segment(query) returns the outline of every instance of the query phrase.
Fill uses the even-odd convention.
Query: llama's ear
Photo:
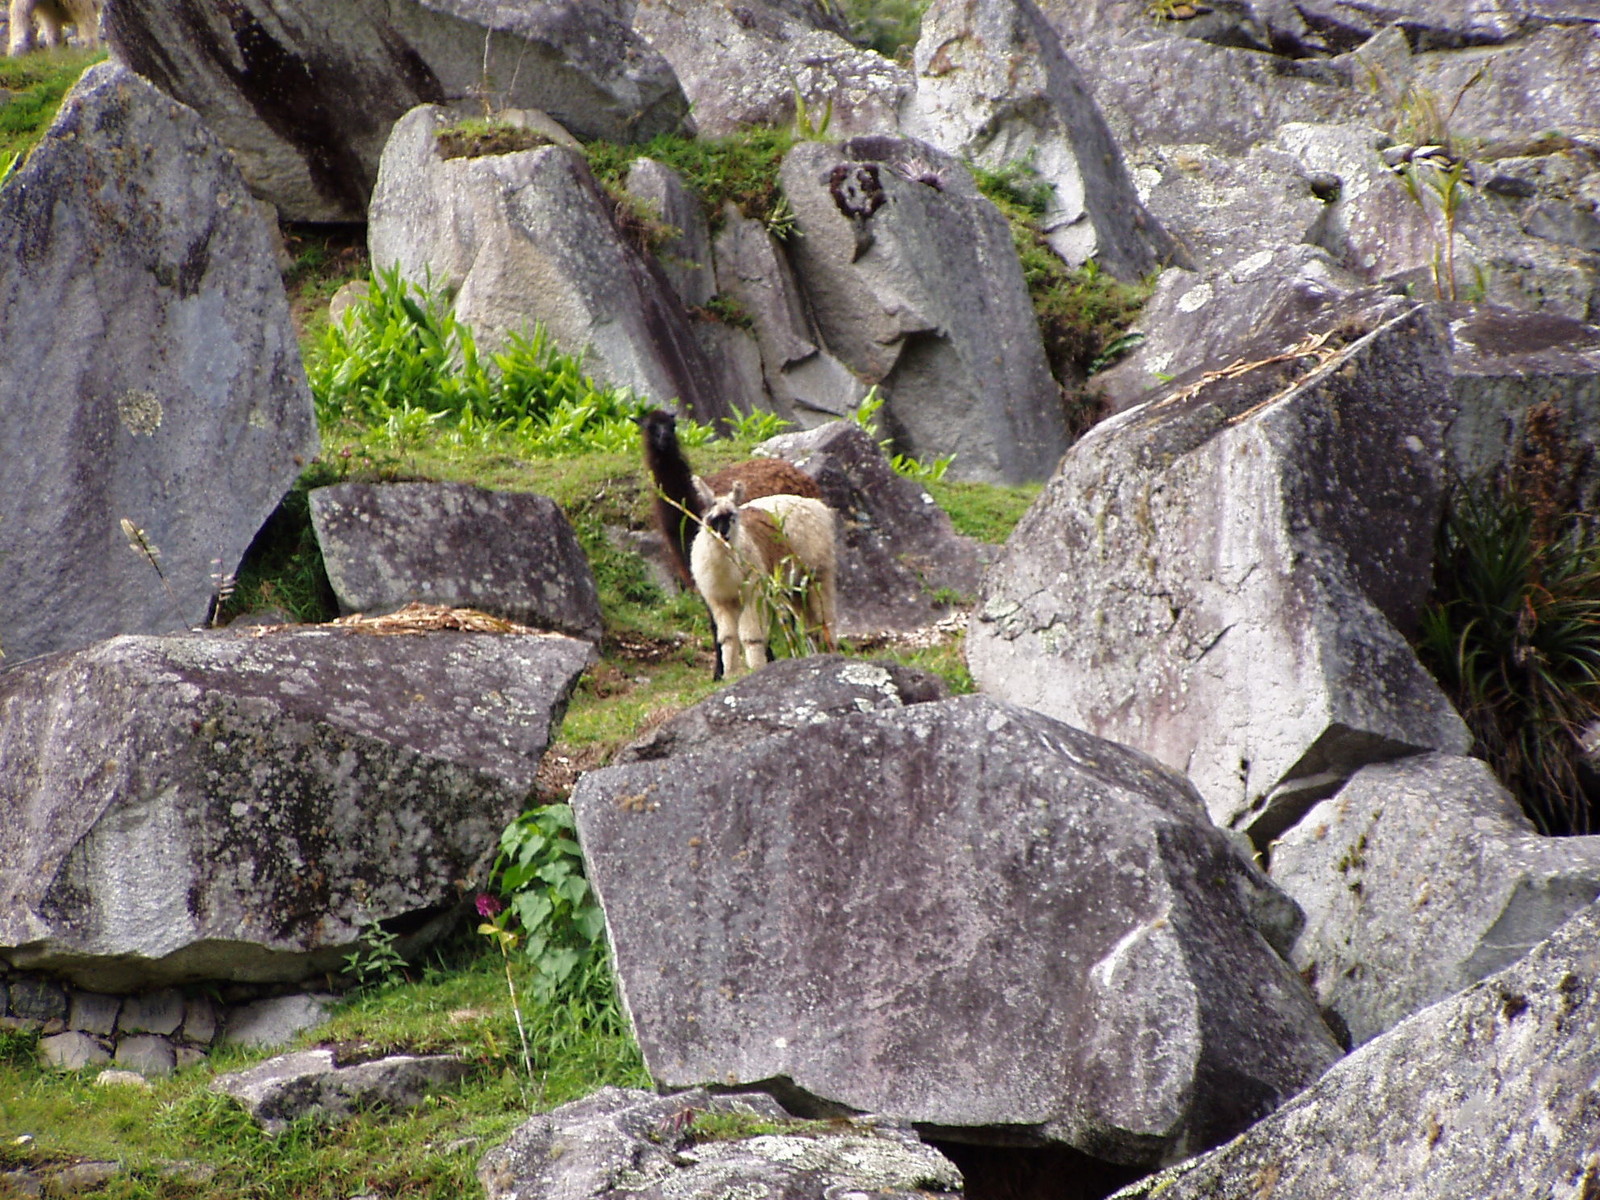
[[[715,494],[703,478],[695,474],[693,478],[694,493],[702,512],[709,510],[715,503],[716,499]]]
[[[731,493],[732,501],[735,506],[740,506],[744,504],[746,499],[747,491],[744,481],[741,479],[734,481]]]

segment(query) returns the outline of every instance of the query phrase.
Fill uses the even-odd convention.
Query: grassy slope
[[[63,96],[87,66],[104,58],[104,51],[62,50],[37,53],[14,59],[0,57],[0,88],[12,94],[0,108],[0,169],[13,154],[24,155],[41,137],[54,117]]]

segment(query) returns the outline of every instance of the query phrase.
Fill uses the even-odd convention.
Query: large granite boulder
[[[1426,755],[1364,768],[1334,797],[1319,804],[1272,848],[1271,875],[1303,908],[1307,922],[1291,958],[1325,1007],[1339,1015],[1355,1045],[1366,1042],[1415,1012],[1514,962],[1600,895],[1600,837],[1542,837],[1482,761],[1443,755]]]
[[[1242,347],[1232,369],[1181,374],[1159,397],[1098,426],[1076,444],[989,571],[968,636],[968,662],[982,689],[1143,750],[1194,781],[1218,824],[1249,830],[1259,845],[1279,833],[1361,766],[1423,748],[1466,753],[1467,729],[1406,642],[1430,585],[1434,536],[1442,499],[1442,435],[1451,407],[1443,340],[1425,309],[1396,298],[1331,305],[1309,325],[1285,320]]]
[[[464,484],[434,483],[346,484],[315,489],[310,496],[311,519],[341,611],[373,614],[395,610],[412,601],[483,610],[515,622],[599,642],[603,627],[594,574],[565,514],[551,498],[532,494],[495,492]]]
[[[839,633],[855,635],[921,628],[948,617],[978,592],[983,564],[979,542],[956,533],[948,515],[918,483],[897,474],[870,435],[854,423],[840,421],[804,433],[782,434],[759,445],[756,453],[787,459],[816,479],[824,501],[839,515],[838,592]]]
[[[1600,908],[1590,906],[1519,962],[1414,1016],[1342,1061],[1304,1092],[1226,1146],[1119,1191],[1111,1200],[1254,1200],[1265,1196],[1314,1200],[1459,1200],[1463,1197],[1581,1197],[1600,1181],[1600,1107],[1594,1103],[1593,1082],[1600,1070]]]
[[[252,189],[292,221],[362,221],[391,125],[416,105],[472,99],[481,110],[535,108],[548,112],[580,138],[638,142],[682,127],[688,105],[668,64],[628,28],[620,0],[541,0],[509,6],[485,0],[356,0],[241,0],[221,7],[203,0],[181,0],[155,5],[129,0],[108,0],[104,26],[117,57],[170,95],[192,106],[235,155]]]
[[[903,106],[902,129],[959,157],[995,170],[1024,161],[1053,189],[1053,200],[1038,221],[1054,250],[1073,267],[1092,259],[1123,280],[1140,278],[1175,252],[1175,244],[1140,203],[1117,145],[1077,69],[1061,47],[1060,39],[1031,0],[937,0],[924,12],[915,57],[916,89]]]
[[[438,106],[422,106],[398,121],[384,153],[372,199],[368,237],[372,263],[380,271],[397,265],[404,279],[454,295],[454,315],[473,328],[486,349],[542,322],[562,350],[586,354],[585,365],[595,378],[665,405],[674,402],[705,423],[730,416],[733,398],[723,392],[723,377],[700,344],[681,300],[657,262],[622,235],[614,218],[614,204],[594,181],[582,152],[558,144],[514,153],[462,158],[443,158],[436,135],[453,122],[448,111]]]
[[[835,1200],[858,1196],[913,1200],[961,1193],[962,1173],[937,1150],[922,1143],[910,1128],[877,1120],[841,1120],[824,1127],[791,1118],[766,1095],[714,1095],[698,1088],[669,1096],[610,1087],[529,1120],[481,1160],[478,1177],[489,1200],[600,1200],[624,1193],[647,1200],[700,1196]],[[749,1135],[706,1135],[720,1123],[721,1129],[750,1129]]]
[[[921,458],[956,454],[949,477],[1015,483],[1046,477],[1069,442],[1060,390],[1051,374],[1007,223],[955,159],[921,142],[869,136],[834,145],[803,141],[786,154],[780,176],[801,236],[790,243],[797,273],[829,349],[864,380],[881,385],[886,400],[883,412],[898,449]]]
[[[1285,900],[1210,821],[1190,785],[1144,756],[1012,705],[971,696],[842,715],[718,752],[610,767],[584,775],[572,797],[591,879],[605,911],[620,987],[648,1069],[662,1087],[772,1083],[792,1111],[858,1110],[943,1128],[952,1139],[1064,1143],[1113,1163],[1150,1164],[1224,1140],[1314,1079],[1340,1053],[1301,983],[1262,937],[1286,934]]]
[[[231,571],[318,444],[315,420],[277,265],[273,232],[228,155],[192,113],[120,66],[92,67],[69,94],[49,133],[0,192],[0,460],[5,464],[0,493],[0,648],[11,662],[124,632],[166,632],[203,622],[218,571]],[[123,519],[134,523],[159,555],[161,577],[120,530]]]
[[[462,887],[483,876],[501,831],[531,797],[538,763],[579,672],[594,659],[591,645],[552,635],[437,634],[385,636],[326,627],[251,636],[120,637],[83,651],[36,659],[0,674],[0,826],[22,834],[0,840],[0,955],[18,967],[62,974],[84,988],[119,992],[191,980],[292,981],[338,969],[368,922],[401,919],[402,933],[459,904]]]
[[[904,67],[844,39],[839,22],[763,0],[637,0],[632,17],[633,28],[672,65],[692,105],[697,128],[702,136],[720,137],[753,126],[788,126],[802,113],[815,130],[838,136],[898,132],[897,108],[914,87],[912,75]]]

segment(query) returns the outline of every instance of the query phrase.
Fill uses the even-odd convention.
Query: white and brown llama
[[[718,658],[721,671],[728,676],[740,670],[738,649],[742,646],[745,665],[752,669],[765,665],[774,592],[801,595],[796,614],[802,617],[806,639],[817,637],[828,650],[836,649],[834,634],[836,582],[835,520],[833,510],[817,499],[791,495],[769,495],[746,501],[744,484],[735,481],[730,492],[719,497],[699,476],[694,479],[704,527],[693,542],[691,564],[694,581],[711,610],[718,639]]]

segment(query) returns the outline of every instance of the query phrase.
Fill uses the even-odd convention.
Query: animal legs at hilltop
[[[62,45],[64,26],[75,25],[80,42],[90,46],[99,45],[100,0],[9,0],[9,39],[8,54],[14,57],[28,53],[36,47],[36,34],[44,46],[55,47]]]
[[[738,648],[742,644],[746,666],[754,670],[765,663],[768,650],[768,629],[772,612],[771,587],[798,588],[803,596],[802,608],[806,637],[816,634],[828,649],[834,649],[836,551],[833,511],[817,499],[779,494],[744,502],[744,486],[736,480],[729,493],[717,496],[703,480],[695,479],[697,497],[704,513],[704,527],[692,546],[692,578],[710,607],[718,637],[718,662],[722,673],[738,672]]]

